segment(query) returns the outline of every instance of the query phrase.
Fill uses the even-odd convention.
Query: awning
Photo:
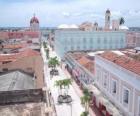
[[[79,76],[79,75],[76,70],[73,70],[73,72],[75,76]]]
[[[93,85],[89,85],[91,86],[88,86],[88,89],[93,92],[93,94],[96,98],[96,103],[99,104],[99,102],[103,105],[105,106],[107,111],[114,116],[123,116],[121,112],[106,98],[100,91],[98,88]]]

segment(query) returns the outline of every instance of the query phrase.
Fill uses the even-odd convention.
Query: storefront
[[[105,116],[124,116],[122,114],[110,101],[105,97],[104,96],[100,91],[101,90],[97,90],[99,89],[97,88],[93,85],[92,85],[88,87],[89,90],[93,92],[92,104],[96,107],[97,107],[100,112]]]

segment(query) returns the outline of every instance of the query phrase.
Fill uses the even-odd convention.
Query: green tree
[[[87,112],[81,112],[83,113],[79,116],[88,116],[89,113]]]
[[[62,80],[59,80],[55,81],[55,86],[58,87],[59,91],[58,89],[59,95],[62,95],[62,91],[63,81]]]
[[[69,87],[72,83],[71,79],[64,79],[63,82],[63,86],[65,90],[65,95],[68,95],[68,91]]]
[[[124,18],[122,16],[119,20],[120,25],[123,25],[125,22]]]
[[[47,47],[46,52],[46,57],[49,58],[49,49]]]
[[[50,58],[49,62],[48,63],[49,66],[53,68],[51,69],[53,69],[57,68],[55,67],[59,65],[59,60],[58,62],[57,57],[53,57],[55,58]]]
[[[92,97],[89,91],[87,90],[89,89],[84,89],[83,92],[84,95],[81,97],[81,103],[84,107],[85,108],[85,112],[88,112],[90,102]]]
[[[46,42],[43,42],[44,49],[45,48],[47,48]]]
[[[59,89],[60,93],[59,91],[60,95],[62,95],[62,89],[65,89],[66,93],[65,91],[65,95],[68,95],[68,91],[69,87],[72,83],[71,79],[62,79],[64,80],[59,80],[55,81],[55,86],[59,87]]]

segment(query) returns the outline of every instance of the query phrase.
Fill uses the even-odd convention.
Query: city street
[[[69,94],[72,98],[72,103],[70,104],[61,104],[61,105],[57,103],[58,92],[58,88],[53,85],[55,85],[55,81],[58,80],[64,79],[69,77],[65,74],[67,73],[64,73],[60,67],[57,67],[57,68],[59,72],[59,76],[54,76],[54,77],[50,79],[50,73],[49,75],[50,69],[49,67],[48,69],[47,62],[48,62],[45,57],[45,54],[43,48],[41,49],[42,51],[44,62],[45,65],[44,66],[45,79],[47,86],[48,89],[50,89],[52,97],[53,97],[56,110],[57,114],[57,116],[80,116],[80,115],[84,110],[84,109],[81,105],[80,97],[78,95],[74,89],[73,86],[70,86],[69,90]],[[50,49],[50,57],[55,57],[56,55],[56,54],[53,50],[53,53]]]

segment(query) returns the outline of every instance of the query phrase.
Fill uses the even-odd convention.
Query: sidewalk
[[[82,97],[83,95],[82,90],[80,90],[80,89],[76,82],[74,81],[73,80],[72,85],[79,97]],[[98,112],[97,108],[94,108],[94,112],[91,108],[89,108],[89,112],[90,116],[102,116],[100,112],[99,114],[99,110]],[[70,75],[69,72],[66,71],[68,70],[64,70],[64,71],[66,74],[66,76],[67,74],[70,79],[71,77]]]

